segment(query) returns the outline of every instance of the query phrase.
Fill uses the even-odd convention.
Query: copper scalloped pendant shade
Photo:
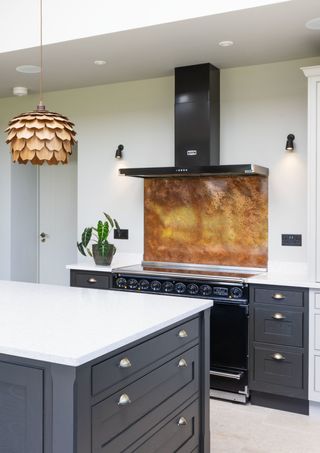
[[[15,117],[10,121],[7,129],[8,137],[6,141],[9,145],[12,153],[13,161],[24,164],[30,162],[35,165],[42,165],[45,161],[50,165],[67,164],[69,156],[72,154],[72,148],[76,141],[75,138],[76,133],[73,128],[74,124],[66,117],[57,113],[50,112],[45,110],[41,111],[36,110],[31,112],[21,114]]]

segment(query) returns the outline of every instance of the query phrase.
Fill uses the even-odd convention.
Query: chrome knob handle
[[[286,318],[282,313],[274,313],[272,316],[273,319],[278,320],[282,320]]]
[[[132,365],[130,361],[126,356],[125,358],[121,359],[119,365],[120,368],[130,368]]]
[[[180,338],[184,338],[188,337],[188,335],[186,331],[187,330],[182,329],[184,330],[180,330],[178,334],[178,335]]]
[[[187,421],[185,417],[180,417],[177,424],[179,425],[177,426],[185,426],[187,425]]]
[[[276,294],[273,294],[272,298],[276,300],[281,300],[285,299],[285,296],[283,294],[279,293],[274,293]]]
[[[271,356],[274,360],[280,361],[285,360],[285,358],[282,354],[278,353],[276,353]]]
[[[124,393],[124,394],[121,395],[118,402],[118,406],[123,406],[127,405],[131,403],[131,401],[128,395]]]
[[[182,359],[179,360],[178,367],[181,368],[186,368],[188,366],[186,360],[182,358]]]
[[[90,278],[86,281],[91,284],[94,284],[98,281],[94,278]]]

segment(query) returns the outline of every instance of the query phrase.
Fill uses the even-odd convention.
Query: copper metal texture
[[[268,254],[268,179],[263,176],[206,176],[202,177],[156,178],[144,179],[144,261],[153,261],[247,267],[267,268]]]

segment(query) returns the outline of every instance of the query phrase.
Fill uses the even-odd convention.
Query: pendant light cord
[[[40,97],[38,109],[41,110],[45,109],[44,108],[43,101],[43,0],[40,0],[40,72],[39,95]]]

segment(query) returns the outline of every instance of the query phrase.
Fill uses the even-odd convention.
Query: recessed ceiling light
[[[28,89],[25,87],[13,87],[13,94],[17,96],[24,96],[28,94]]]
[[[219,42],[219,46],[224,47],[229,47],[234,45],[234,42],[230,40],[225,40],[227,41],[223,41]]]
[[[16,66],[16,71],[23,73],[33,74],[42,72],[40,66],[32,65],[22,65],[17,67]]]
[[[305,25],[307,29],[314,30],[320,30],[320,17],[316,17],[318,18],[314,18],[308,21],[307,21]]]
[[[106,61],[104,60],[95,60],[94,63],[95,65],[100,66],[105,65],[106,63]]]

